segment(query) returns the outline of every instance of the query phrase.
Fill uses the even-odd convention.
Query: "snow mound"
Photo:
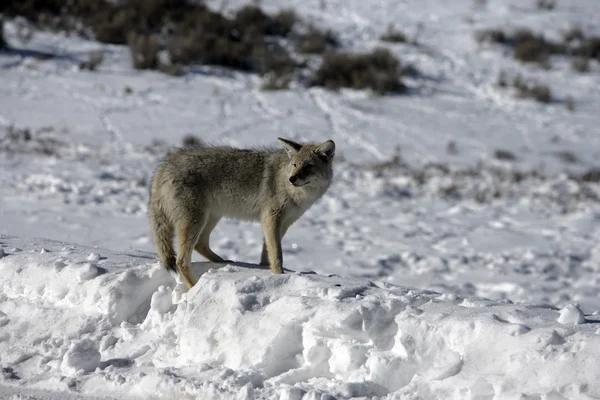
[[[33,390],[71,393],[75,387],[79,396],[109,396],[117,398],[317,399],[380,398],[594,398],[600,396],[600,341],[596,316],[585,316],[575,304],[561,310],[544,304],[514,304],[405,288],[385,283],[308,273],[271,274],[269,270],[246,264],[222,265],[195,262],[194,267],[201,280],[187,293],[145,253],[122,254],[96,248],[94,260],[89,260],[90,248],[42,240],[27,240],[2,236],[0,242],[7,255],[0,260],[0,271],[4,277],[0,290],[0,368],[0,393],[11,393],[17,385]]]
[[[88,372],[93,371],[100,365],[101,355],[95,342],[89,339],[84,339],[80,341],[73,343],[69,349],[64,355],[61,367],[63,374],[68,375],[76,375],[79,371]]]
[[[139,314],[144,315],[149,305],[149,300],[159,284],[172,282],[168,274],[155,264],[152,268],[140,266],[135,257],[142,257],[152,262],[154,256],[145,254],[142,256],[133,254],[132,260],[123,260],[123,256],[115,254],[101,264],[87,261],[91,258],[83,253],[87,248],[38,239],[31,243],[22,243],[16,238],[10,238],[13,242],[17,242],[19,246],[8,246],[4,249],[12,253],[0,261],[0,273],[4,276],[2,290],[6,297],[26,299],[48,307],[71,308],[80,308],[82,313],[106,315],[112,322],[118,323],[128,320]],[[3,235],[0,240],[6,242],[9,237]],[[100,257],[92,257],[98,261]],[[41,253],[40,248],[46,250]]]
[[[257,370],[269,386],[293,385],[306,393],[317,390],[343,398],[417,394],[426,398],[441,396],[475,398],[486,393],[504,396],[526,394],[548,395],[554,391],[561,393],[598,393],[599,385],[591,383],[590,366],[595,371],[600,365],[594,355],[598,350],[591,349],[600,342],[593,325],[584,329],[557,327],[565,313],[548,306],[503,304],[481,299],[466,299],[334,276],[326,277],[313,274],[292,274],[276,276],[249,269],[231,266],[217,271],[209,271],[189,293],[186,306],[176,310],[181,316],[180,350],[188,363],[218,363],[234,370]]]
[[[579,307],[575,304],[571,304],[564,307],[561,311],[557,321],[562,324],[581,324],[585,323],[585,318],[583,313]]]

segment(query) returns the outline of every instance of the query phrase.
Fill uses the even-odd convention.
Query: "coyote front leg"
[[[273,273],[278,274],[284,273],[283,268],[283,262],[281,242],[284,232],[283,226],[280,213],[274,212],[268,212],[261,219],[264,235],[264,244],[261,259],[261,265],[267,265],[267,260]]]
[[[266,235],[264,241],[263,239],[263,244],[260,263],[261,266],[268,266],[270,265],[268,255],[268,251],[266,241]],[[281,242],[287,231],[290,225],[291,224],[285,224],[281,227],[280,232],[281,232],[279,241]]]

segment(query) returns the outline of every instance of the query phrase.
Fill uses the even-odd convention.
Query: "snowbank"
[[[297,272],[276,276],[267,270],[244,264],[229,265],[218,269],[210,263],[195,263],[196,273],[205,272],[196,286],[186,293],[145,253],[125,254],[43,240],[30,240],[0,236],[0,245],[6,255],[0,261],[3,279],[0,291],[0,393],[22,389],[67,392],[72,396],[106,395],[121,398],[213,398],[320,399],[365,397],[394,398],[594,398],[600,396],[600,339],[596,316],[584,316],[575,303],[559,310],[547,305],[515,304],[422,291],[362,280]]]

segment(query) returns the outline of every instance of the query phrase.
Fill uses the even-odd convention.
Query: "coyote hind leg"
[[[191,270],[191,262],[192,252],[198,241],[201,231],[202,225],[199,226],[195,224],[183,224],[178,227],[178,236],[179,246],[176,263],[177,268],[183,279],[187,287],[189,288],[193,287],[196,282],[196,280]]]
[[[201,255],[210,261],[215,262],[224,262],[225,260],[221,257],[212,251],[209,246],[209,238],[211,233],[214,229],[220,220],[221,217],[209,216],[206,223],[201,232],[199,236],[199,239],[194,249]]]

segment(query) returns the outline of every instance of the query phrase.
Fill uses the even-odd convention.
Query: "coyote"
[[[289,227],[317,200],[326,192],[332,181],[332,162],[335,150],[335,142],[328,140],[321,144],[301,144],[288,140],[278,138],[284,149],[239,149],[230,147],[204,146],[180,149],[166,156],[153,177],[148,208],[155,243],[161,263],[171,272],[180,273],[186,285],[190,288],[196,283],[191,270],[191,258],[193,249],[212,262],[226,262],[209,248],[209,236],[222,217],[262,222],[264,241],[260,264],[269,265],[273,273],[279,274],[284,273],[281,241]],[[178,255],[174,252],[173,239],[176,231],[178,235]]]

